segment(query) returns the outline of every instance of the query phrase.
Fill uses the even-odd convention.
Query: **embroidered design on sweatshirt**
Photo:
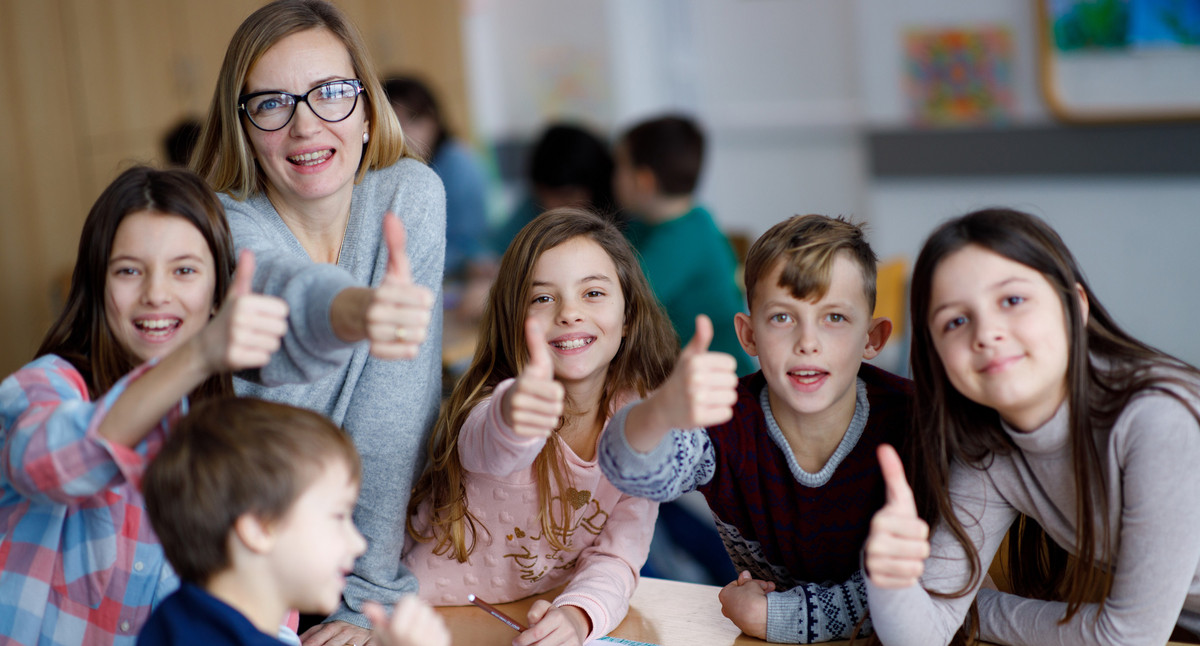
[[[566,550],[555,549],[544,537],[540,524],[532,528],[515,527],[505,537],[512,550],[503,557],[512,559],[520,574],[520,579],[532,582],[538,581],[554,570],[574,570],[580,549],[576,549],[575,539],[578,532],[584,532],[584,546],[591,545],[604,527],[609,515],[588,490],[578,490],[572,487],[550,500],[551,526],[556,535],[562,537]],[[564,500],[566,504],[568,519],[561,518]],[[572,553],[576,556],[567,560]]]

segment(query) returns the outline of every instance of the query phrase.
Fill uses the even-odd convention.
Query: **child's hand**
[[[707,351],[713,336],[712,322],[706,315],[696,317],[696,333],[679,355],[675,368],[666,382],[642,404],[631,411],[626,434],[632,447],[643,452],[652,450],[669,429],[684,429],[717,425],[731,419],[737,398],[736,360],[729,354]]]
[[[413,283],[408,259],[405,249],[406,236],[403,224],[393,213],[384,216],[383,231],[389,255],[386,273],[379,286],[373,289],[365,313],[367,337],[372,355],[384,359],[410,359],[416,357],[426,337],[434,303],[432,292],[424,286]]]
[[[582,610],[574,606],[565,606],[557,607],[545,600],[537,600],[527,614],[527,621],[530,627],[513,640],[513,646],[580,646],[591,630],[590,620]]]
[[[229,289],[218,313],[195,338],[210,373],[228,372],[263,366],[268,362],[272,353],[280,347],[280,340],[287,330],[288,305],[282,299],[253,293],[251,287],[255,266],[253,253],[244,249],[239,255],[238,264]]]
[[[766,639],[767,612],[768,608],[767,593],[775,590],[774,582],[753,579],[748,571],[742,571],[736,580],[726,585],[719,593],[719,599],[722,605],[722,614],[728,618],[746,634],[761,639]]]
[[[531,318],[526,321],[525,327],[530,359],[528,364],[505,394],[501,403],[502,417],[517,435],[528,437],[548,437],[557,426],[564,407],[564,389],[561,383],[554,380],[553,364],[542,324]]]
[[[381,646],[450,646],[450,635],[444,622],[431,606],[414,595],[410,595],[402,598],[396,605],[390,619],[383,607],[376,603],[368,602],[364,607],[364,613],[371,622],[373,630],[369,643]]]
[[[912,491],[905,478],[903,465],[894,448],[886,444],[880,444],[877,453],[887,492],[886,503],[873,517],[868,538],[865,545],[865,567],[867,575],[876,586],[889,589],[905,588],[916,584],[923,571],[924,563],[930,552],[928,525],[918,516]]]

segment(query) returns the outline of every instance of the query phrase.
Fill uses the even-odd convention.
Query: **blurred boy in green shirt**
[[[695,203],[694,193],[703,163],[704,137],[697,125],[687,117],[666,116],[639,123],[620,138],[615,151],[614,191],[619,205],[632,216],[625,234],[640,255],[643,270],[658,298],[665,308],[680,340],[693,338],[696,315],[703,313],[710,317],[714,325],[714,336],[710,349],[735,356],[739,377],[751,374],[758,368],[738,342],[734,326],[734,315],[746,311],[745,300],[735,278],[737,259],[728,241],[718,228],[709,212]]]

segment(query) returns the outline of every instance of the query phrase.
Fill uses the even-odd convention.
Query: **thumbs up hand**
[[[502,418],[518,435],[528,437],[548,437],[557,426],[563,410],[565,392],[562,384],[554,380],[554,369],[548,341],[542,323],[530,317],[525,324],[526,337],[529,354],[529,361],[514,383],[505,394],[501,403]]]
[[[683,349],[669,378],[646,402],[657,408],[657,416],[665,427],[682,429],[711,426],[730,420],[737,397],[736,361],[730,354],[708,351],[713,335],[713,324],[706,315],[696,317],[695,334]]]
[[[924,563],[930,552],[928,525],[918,516],[913,493],[905,477],[903,465],[894,448],[886,444],[880,444],[877,453],[887,492],[886,503],[873,517],[868,538],[865,545],[865,567],[867,575],[876,586],[889,589],[905,588],[916,584],[924,570]]]
[[[385,359],[410,359],[416,357],[422,344],[427,336],[434,300],[432,292],[424,286],[413,283],[411,271],[406,251],[406,236],[404,228],[398,217],[390,213],[384,217],[383,233],[389,256],[386,273],[379,286],[373,289],[370,300],[365,312],[367,337],[372,355]]]
[[[280,340],[287,330],[288,305],[282,299],[253,293],[251,288],[255,265],[253,253],[244,249],[239,255],[238,264],[231,285],[219,311],[196,337],[210,372],[215,373],[241,370],[265,365],[273,352],[279,348]]]

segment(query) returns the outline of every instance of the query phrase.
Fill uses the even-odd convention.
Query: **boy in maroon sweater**
[[[862,362],[879,354],[893,328],[889,319],[874,316],[876,260],[859,227],[839,219],[811,215],[794,217],[771,228],[750,248],[745,273],[751,314],[737,314],[734,321],[742,347],[760,360],[762,371],[736,381],[730,356],[706,351],[712,327],[700,316],[696,337],[685,347],[672,377],[648,399],[624,409],[613,418],[601,442],[600,465],[612,483],[627,493],[665,502],[696,488],[705,495],[729,555],[741,575],[721,591],[722,612],[747,634],[777,642],[808,643],[847,638],[866,612],[866,593],[858,557],[873,513],[885,502],[884,485],[874,453],[879,443],[904,444],[911,408],[911,382]]]

